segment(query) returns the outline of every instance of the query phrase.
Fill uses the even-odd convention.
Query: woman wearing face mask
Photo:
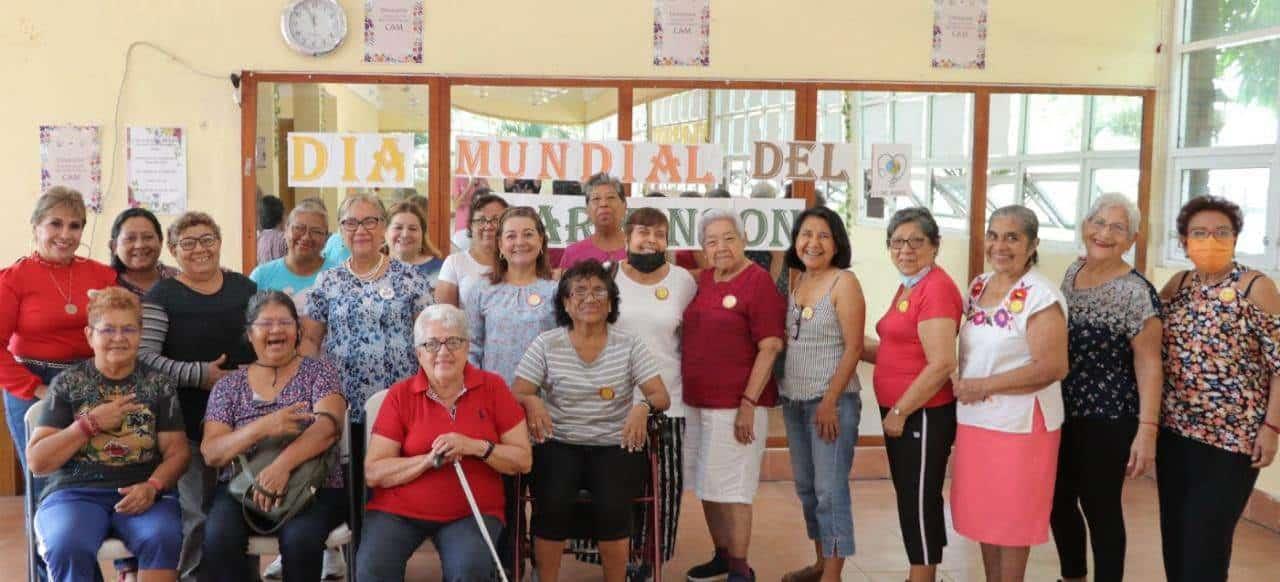
[[[113,222],[108,247],[111,252],[111,266],[118,272],[118,284],[141,298],[158,281],[176,276],[180,270],[160,263],[160,256],[163,243],[162,227],[155,215],[145,208],[138,207],[123,210]]]
[[[959,344],[959,376],[951,381],[957,400],[957,426],[951,494],[952,515],[956,532],[980,543],[987,580],[1006,582],[1023,581],[1030,547],[1048,541],[1049,521],[1064,411],[1059,383],[1068,371],[1066,303],[1057,287],[1033,268],[1037,261],[1038,220],[1033,210],[1015,205],[997,209],[989,219],[984,248],[991,270],[972,282]]]
[[[464,299],[474,283],[492,271],[496,258],[496,235],[498,222],[509,205],[503,198],[490,194],[476,196],[470,207],[467,233],[470,243],[467,249],[453,253],[446,258],[441,268],[435,289],[435,301],[465,308]]]
[[[1253,490],[1260,470],[1273,462],[1280,430],[1280,400],[1273,388],[1280,380],[1280,298],[1273,280],[1234,261],[1235,244],[1243,225],[1242,211],[1234,202],[1212,195],[1192,198],[1183,206],[1176,219],[1178,238],[1196,268],[1173,276],[1160,293],[1166,305],[1163,336],[1165,380],[1156,472],[1159,489],[1161,532],[1165,570],[1170,582],[1227,580],[1234,529]]]
[[[388,212],[389,220],[386,235],[386,252],[393,258],[414,267],[434,285],[444,262],[443,256],[427,236],[427,217],[422,209],[411,199],[394,205]],[[425,198],[417,195],[413,198],[421,198],[425,203]]]
[[[1125,477],[1138,477],[1154,463],[1162,384],[1160,299],[1154,287],[1123,258],[1136,241],[1140,222],[1135,204],[1121,194],[1104,194],[1096,199],[1081,228],[1087,255],[1069,267],[1060,287],[1069,304],[1069,340],[1070,372],[1061,383],[1067,418],[1063,426],[1051,523],[1064,582],[1085,582],[1088,562],[1086,541],[1093,547],[1094,580],[1099,582],[1123,580],[1126,543],[1122,493]]]
[[[963,299],[951,276],[936,263],[941,241],[939,227],[928,209],[917,207],[898,210],[888,223],[886,247],[902,281],[885,313],[876,324],[877,340],[867,338],[861,359],[875,365],[873,381],[880,410],[902,536],[909,562],[909,582],[933,582],[947,539],[942,491],[956,430],[956,404],[949,378],[956,369],[956,337],[963,310]]]

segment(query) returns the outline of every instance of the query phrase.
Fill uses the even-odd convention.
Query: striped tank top
[[[845,344],[837,313],[831,298],[831,292],[840,277],[836,277],[824,295],[812,306],[803,306],[797,302],[794,290],[788,295],[787,326],[787,344],[784,378],[781,387],[781,395],[790,400],[806,401],[821,398],[825,393],[845,348]],[[858,393],[861,388],[856,372],[851,377],[844,391]]]

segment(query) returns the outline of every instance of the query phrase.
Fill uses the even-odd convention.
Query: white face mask
[[[901,283],[905,288],[910,289],[920,282],[931,270],[932,267],[927,267],[922,269],[914,275],[900,275],[900,279]]]

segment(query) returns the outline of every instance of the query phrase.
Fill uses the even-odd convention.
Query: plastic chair
[[[663,558],[659,539],[662,520],[661,505],[657,488],[660,467],[657,455],[659,437],[654,422],[648,424],[648,445],[646,449],[649,471],[641,496],[634,498],[632,503],[646,506],[647,528],[650,533],[638,548],[632,543],[630,561],[647,566],[654,582],[662,582],[662,570]],[[516,550],[513,581],[523,581],[524,560],[532,555],[532,535],[529,528],[527,515],[536,503],[534,496],[526,492],[525,476],[515,475],[518,499],[515,525]],[[590,504],[589,492],[582,490],[576,502],[581,505]],[[573,554],[572,549],[566,546],[565,554]],[[635,540],[633,534],[628,542]],[[530,510],[527,514],[526,505]]]
[[[27,578],[29,582],[38,582],[36,567],[38,552],[33,520],[37,509],[37,501],[32,495],[35,477],[30,471],[24,471],[24,501],[26,516],[24,520],[27,543]],[[100,546],[96,557],[100,561],[111,561],[134,557],[120,539],[107,537]],[[24,415],[24,429],[29,443],[36,422],[48,406],[47,399],[40,399]]]

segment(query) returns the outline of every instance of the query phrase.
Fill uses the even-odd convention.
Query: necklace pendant
[[[67,303],[64,307],[65,312],[70,315],[74,315],[78,313],[78,309],[77,306],[71,303]]]

